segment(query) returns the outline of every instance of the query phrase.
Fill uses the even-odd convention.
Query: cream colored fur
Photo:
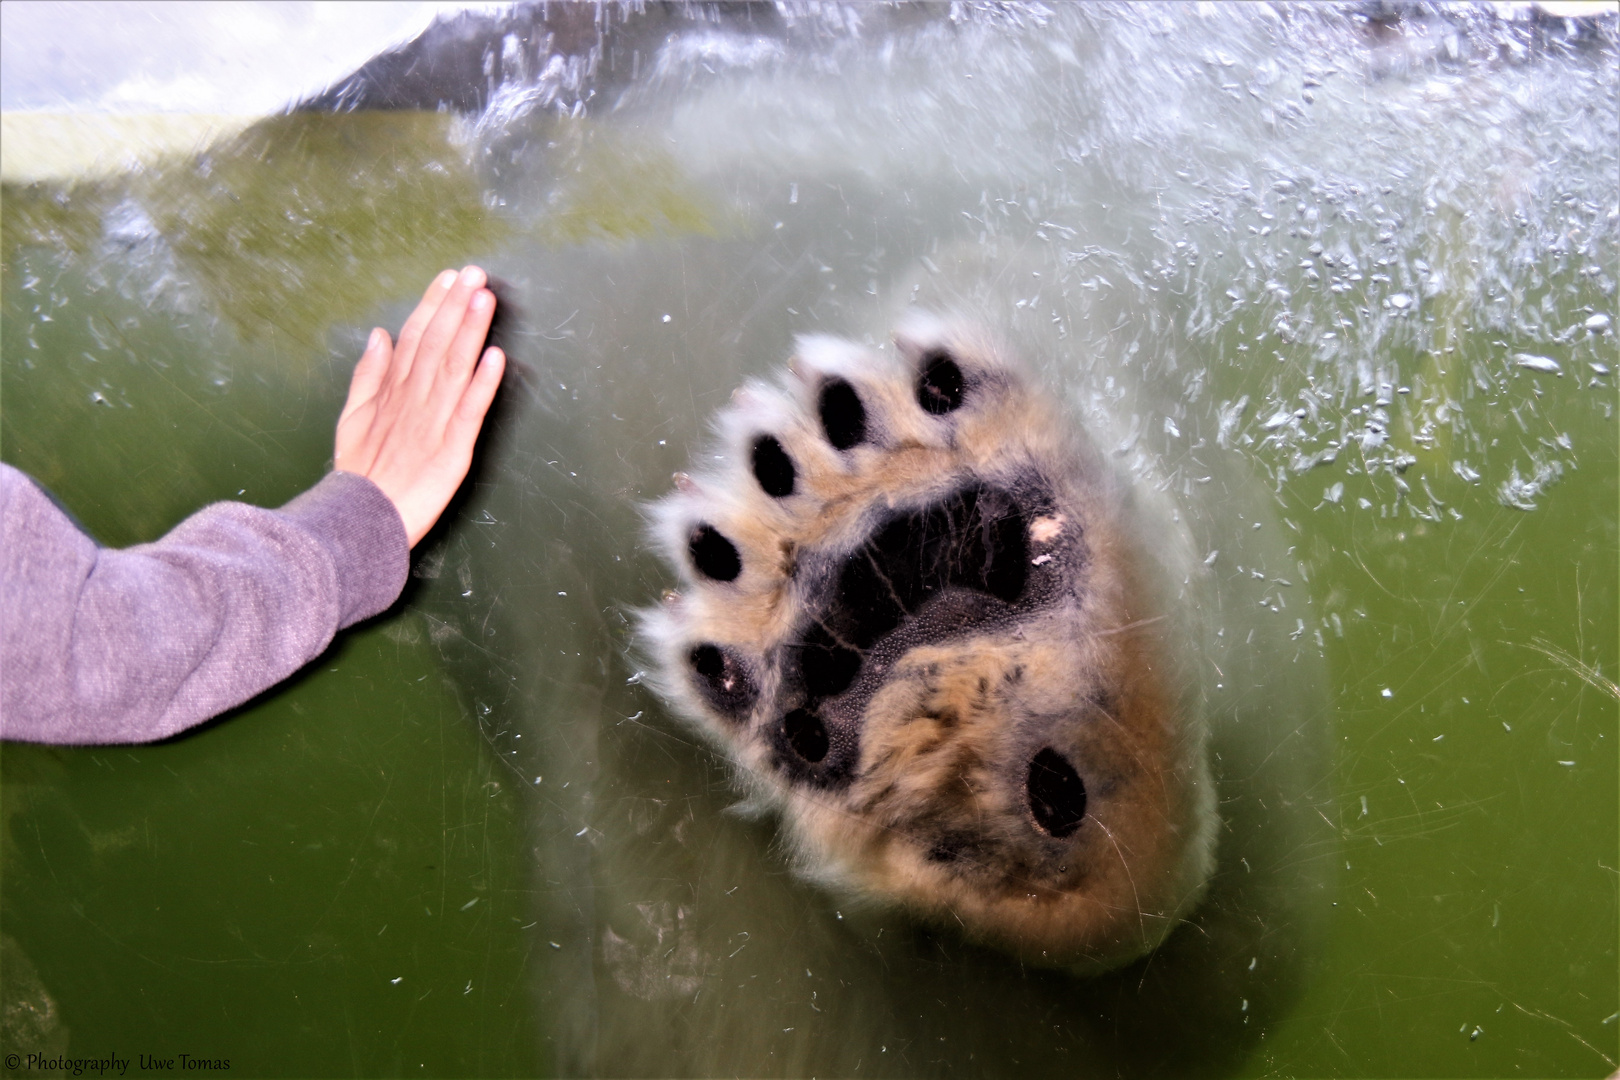
[[[900,328],[893,351],[822,337],[805,338],[780,384],[748,383],[719,418],[720,462],[711,470],[677,478],[677,491],[652,508],[653,536],[680,576],[681,588],[641,618],[642,641],[654,656],[659,689],[735,762],[756,797],[779,810],[801,872],[832,890],[870,902],[897,906],[1037,962],[1091,971],[1121,964],[1153,948],[1198,901],[1212,868],[1216,817],[1201,720],[1191,709],[1181,661],[1144,548],[1167,523],[1135,520],[1115,476],[1001,346],[971,326],[918,314]],[[886,514],[948,496],[968,482],[1003,486],[1034,474],[1044,479],[1052,504],[1026,522],[1031,565],[1056,559],[1065,588],[1009,623],[913,644],[886,669],[860,716],[858,763],[842,785],[808,784],[779,767],[781,658],[814,601],[799,571],[807,557],[838,557],[860,548]],[[1085,816],[1071,836],[1054,837],[1036,821],[1026,786],[1032,754],[1048,748],[1073,764],[1086,787]],[[746,662],[759,695],[745,717],[724,717],[706,699],[690,657],[704,643],[726,648]],[[817,394],[830,377],[853,384],[867,413],[866,440],[843,452],[832,448],[817,416]],[[935,416],[918,405],[919,364],[944,352],[970,380],[961,408]],[[750,471],[750,447],[762,433],[775,436],[796,466],[797,489],[785,499],[767,496]],[[711,581],[692,567],[688,539],[706,523],[735,545],[743,568],[733,582]]]

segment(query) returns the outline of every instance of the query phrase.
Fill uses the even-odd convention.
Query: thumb
[[[373,329],[363,352],[353,372],[346,402],[340,417],[340,423],[357,409],[375,396],[389,368],[393,352],[392,342],[387,331],[379,327]]]

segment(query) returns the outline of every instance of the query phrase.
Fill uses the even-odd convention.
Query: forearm
[[[0,737],[75,744],[142,742],[170,736],[253,697],[320,654],[338,629],[384,609],[399,595],[408,566],[408,547],[397,509],[373,483],[351,474],[335,473],[279,511],[221,502],[198,512],[158,542],[119,551],[97,548],[35,485],[13,469],[2,469],[0,484]]]

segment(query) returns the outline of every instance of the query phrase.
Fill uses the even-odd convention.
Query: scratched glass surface
[[[1614,14],[1567,19],[1530,7],[790,6],[746,11],[534,9],[464,16],[468,52],[424,86],[383,63],[308,109],[239,126],[196,153],[150,153],[139,167],[6,180],[0,454],[47,485],[106,544],[150,540],[208,499],[280,503],[320,475],[351,362],[371,324],[397,325],[434,269],[476,259],[498,277],[512,371],[465,496],[416,559],[406,600],[285,686],[203,730],[159,747],[3,750],[4,1048],[215,1053],[264,1074],[937,1075],[1015,1070],[1032,1075],[1600,1075],[1617,1057],[1617,450],[1613,366],[1620,195]],[[708,446],[707,420],[743,378],[775,370],[805,331],[872,339],[912,303],[971,314],[1002,331],[1132,481],[1169,501],[1195,540],[1214,603],[1193,613],[1223,818],[1217,874],[1207,902],[1154,956],[1097,980],[1035,970],[892,916],[855,913],[790,874],[770,823],[738,816],[726,769],[644,686],[628,616],[671,583],[644,544],[642,506]]]

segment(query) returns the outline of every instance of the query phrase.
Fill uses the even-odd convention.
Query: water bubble
[[[1561,367],[1556,360],[1542,355],[1521,352],[1514,354],[1513,358],[1516,365],[1522,367],[1546,373],[1562,374]]]

